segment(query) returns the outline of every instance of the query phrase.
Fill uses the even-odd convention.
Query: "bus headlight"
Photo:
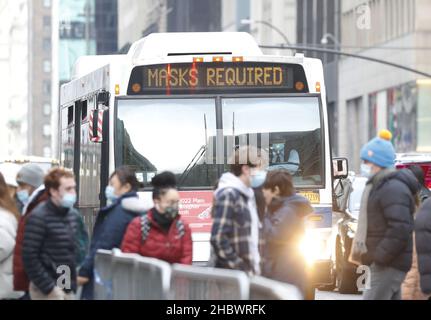
[[[352,221],[347,223],[348,228],[347,232],[347,236],[352,239],[354,238],[357,230],[357,224],[356,220],[355,222]]]
[[[328,246],[328,239],[320,232],[316,230],[310,229],[312,230],[307,230],[305,234],[299,243],[299,249],[306,262],[309,266],[314,264],[315,261],[320,260],[324,260],[329,259]]]

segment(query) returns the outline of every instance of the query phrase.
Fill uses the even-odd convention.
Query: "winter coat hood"
[[[268,207],[269,212],[274,214],[279,211],[292,210],[296,213],[298,217],[304,217],[313,212],[313,208],[307,199],[300,195],[296,194],[289,197],[285,197],[274,199]]]
[[[247,187],[240,179],[240,178],[231,173],[224,173],[221,177],[219,181],[217,190],[215,192],[215,196],[221,190],[227,188],[232,188],[238,191],[242,194],[248,198],[250,198],[254,197],[254,193],[252,188],[251,187]]]
[[[403,169],[403,170],[394,171],[394,172],[390,174],[386,177],[381,180],[378,186],[378,187],[383,185],[383,184],[389,180],[394,179],[400,181],[406,185],[408,187],[412,194],[416,194],[420,189],[421,187],[418,181],[414,175],[411,171],[407,169]]]
[[[141,213],[141,214],[148,211],[153,207],[153,203],[150,202],[143,199],[138,198],[134,197],[128,197],[130,198],[126,198],[122,199],[121,204],[124,209],[133,212],[137,213]]]
[[[304,217],[313,212],[314,210],[307,198],[303,196],[297,194],[293,195],[294,196],[284,198],[283,201],[286,206],[290,206],[294,208],[294,209],[300,217]]]

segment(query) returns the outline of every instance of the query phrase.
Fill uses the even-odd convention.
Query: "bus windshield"
[[[175,173],[181,187],[212,188],[221,174],[229,170],[226,160],[222,166],[216,161],[208,161],[208,145],[215,145],[214,141],[225,141],[225,153],[227,137],[235,139],[235,144],[250,143],[254,135],[260,143],[265,135],[267,143],[261,146],[269,153],[269,170],[286,169],[292,174],[295,186],[301,188],[316,188],[323,187],[323,149],[320,105],[317,97],[265,97],[239,98],[221,98],[221,103],[217,103],[215,98],[123,99],[118,100],[116,131],[116,165],[132,165],[137,171],[138,179],[147,186],[153,176],[157,173],[168,170]]]

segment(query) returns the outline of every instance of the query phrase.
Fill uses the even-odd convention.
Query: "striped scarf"
[[[367,239],[367,232],[368,222],[367,218],[368,212],[367,208],[369,197],[374,187],[378,185],[380,181],[396,170],[393,169],[384,169],[371,177],[367,184],[362,194],[360,210],[358,220],[357,229],[353,240],[350,254],[348,260],[352,263],[358,265],[362,265],[362,256],[367,253],[366,241]]]

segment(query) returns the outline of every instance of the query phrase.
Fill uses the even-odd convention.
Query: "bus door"
[[[90,140],[90,114],[95,109],[97,96],[94,95],[86,99],[77,101],[63,108],[61,112],[61,120],[62,126],[61,135],[60,162],[62,166],[73,171],[76,177],[78,200],[76,205],[83,217],[89,233],[91,234],[95,221],[96,216],[104,199],[101,190],[101,180],[107,181],[105,177],[102,179],[101,171],[103,141],[96,143]]]

